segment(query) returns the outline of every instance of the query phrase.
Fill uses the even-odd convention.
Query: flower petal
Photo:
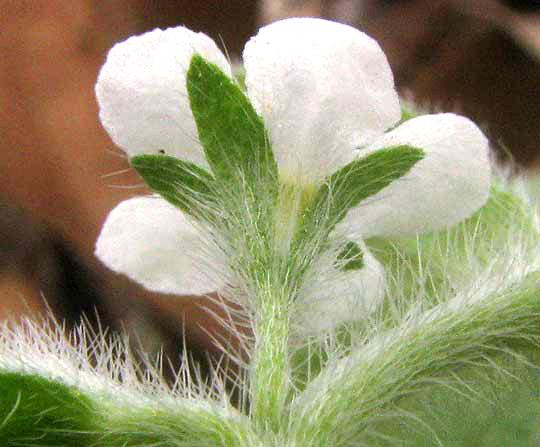
[[[163,153],[190,161],[205,166],[204,152],[197,139],[197,129],[191,112],[186,86],[186,74],[193,54],[197,53],[230,75],[231,69],[225,57],[211,38],[201,33],[195,33],[184,27],[177,27],[164,30],[159,29],[131,38],[114,46],[110,51],[106,61],[100,72],[96,86],[96,93],[100,109],[100,118],[103,125],[115,143],[123,149],[130,156],[153,153]]]
[[[300,319],[299,332],[315,334],[332,329],[342,323],[362,319],[371,313],[383,300],[385,293],[385,275],[383,267],[371,254],[363,242],[355,241],[357,245],[361,247],[364,266],[360,270],[341,271],[333,265],[322,272],[315,268],[307,278],[313,278],[304,287],[301,295],[305,297],[299,304]]]
[[[215,278],[211,278],[209,268],[204,259],[211,259],[213,264],[219,263],[220,256],[209,256],[204,253],[208,248],[204,243],[199,232],[182,212],[161,198],[153,197],[137,197],[122,202],[109,213],[96,244],[95,254],[102,262],[115,272],[122,273],[151,291],[181,295],[201,295],[218,290],[223,286]]]
[[[379,46],[372,38],[349,26],[319,19],[295,18],[278,22],[262,28],[247,44],[244,51],[244,59],[248,94],[258,112],[265,121],[282,177],[290,178],[294,181],[310,182],[324,178],[352,159],[351,149],[365,145],[400,120],[399,100],[394,88],[393,78],[387,59]]]
[[[421,116],[407,121],[375,142],[366,152],[372,151],[385,147],[406,144],[425,150],[425,158],[416,164],[409,173],[360,204],[357,208],[350,210],[344,222],[352,232],[361,234],[365,237],[374,236],[404,236],[422,232],[444,229],[468,217],[486,202],[489,194],[490,178],[489,147],[487,139],[476,125],[467,118],[452,114],[438,114]]]

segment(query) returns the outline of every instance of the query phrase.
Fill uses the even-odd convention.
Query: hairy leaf
[[[344,218],[349,209],[358,206],[360,202],[377,193],[396,180],[407,174],[414,165],[424,157],[424,152],[420,149],[405,145],[400,145],[379,150],[359,159],[353,161],[330,176],[320,189],[315,198],[304,214],[300,230],[307,236],[313,231],[323,225],[328,225],[328,232],[340,221]]]
[[[277,177],[277,167],[270,146],[264,124],[245,95],[234,81],[223,73],[216,65],[206,61],[199,55],[194,55],[187,76],[187,85],[192,111],[197,125],[199,138],[204,148],[207,160],[217,178],[229,181],[237,180],[243,176],[248,179],[259,179],[264,176]]]
[[[192,163],[164,155],[142,155],[131,158],[131,163],[152,190],[158,193],[169,202],[192,215],[200,204],[209,204],[213,202],[213,195],[211,187],[214,180],[208,172]]]
[[[0,446],[15,446],[80,447],[93,445],[95,436],[94,420],[95,414],[89,400],[74,390],[64,385],[37,376],[3,371],[0,375]]]

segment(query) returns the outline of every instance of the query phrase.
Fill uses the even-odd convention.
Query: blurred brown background
[[[321,16],[351,24],[374,36],[385,50],[393,69],[399,91],[431,110],[456,111],[471,117],[483,127],[504,159],[514,158],[520,167],[534,169],[540,147],[540,5],[537,1],[460,0],[317,0],[270,0],[250,1],[228,0],[107,0],[0,0],[0,318],[15,319],[23,313],[44,311],[44,298],[57,317],[75,325],[84,313],[94,324],[97,311],[102,322],[114,330],[123,328],[140,337],[143,348],[155,352],[161,345],[172,359],[177,359],[184,331],[190,351],[204,364],[206,350],[216,352],[206,331],[220,332],[204,309],[210,305],[208,300],[196,297],[180,299],[156,296],[102,267],[93,256],[93,246],[106,215],[122,199],[145,192],[140,180],[130,170],[120,151],[114,147],[99,123],[93,88],[97,74],[109,48],[118,41],[153,28],[183,24],[195,30],[203,31],[224,44],[233,59],[239,59],[244,42],[263,24],[288,16]]]

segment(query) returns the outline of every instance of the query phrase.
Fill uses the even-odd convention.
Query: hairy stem
[[[340,446],[363,440],[374,420],[381,419],[395,411],[394,405],[402,398],[431,386],[437,380],[447,380],[462,367],[474,365],[484,367],[493,366],[492,360],[500,353],[510,353],[523,348],[537,347],[540,337],[540,276],[531,274],[527,279],[503,292],[469,304],[456,302],[446,304],[420,315],[385,333],[379,334],[348,358],[323,373],[313,381],[293,405],[294,421],[300,439],[309,441],[309,445],[325,445]],[[313,443],[316,438],[320,443]]]
[[[290,385],[288,345],[289,339],[289,294],[284,290],[277,292],[270,287],[262,291],[258,298],[259,310],[258,319],[256,325],[256,336],[251,383],[252,409],[253,421],[259,429],[265,432],[279,432],[286,414],[285,407]]]

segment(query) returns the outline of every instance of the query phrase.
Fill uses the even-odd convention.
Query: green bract
[[[131,163],[150,188],[171,203],[187,213],[197,215],[201,212],[199,205],[204,204],[209,205],[216,204],[213,190],[214,178],[203,169],[192,163],[186,162],[173,157],[162,155],[141,155],[132,158]]]
[[[407,146],[398,146],[389,148],[380,149],[373,153],[350,163],[335,173],[326,180],[316,194],[311,204],[307,208],[303,217],[300,231],[308,232],[325,225],[329,225],[329,231],[342,220],[350,209],[358,206],[366,199],[376,194],[393,182],[408,173],[414,165],[424,158],[424,152],[420,149]]]
[[[187,76],[187,89],[194,118],[197,125],[199,138],[204,148],[206,158],[216,178],[228,182],[236,181],[239,177],[248,176],[249,181],[263,181],[269,178],[277,178],[277,169],[263,123],[240,88],[215,65],[206,61],[197,54],[192,57]]]

